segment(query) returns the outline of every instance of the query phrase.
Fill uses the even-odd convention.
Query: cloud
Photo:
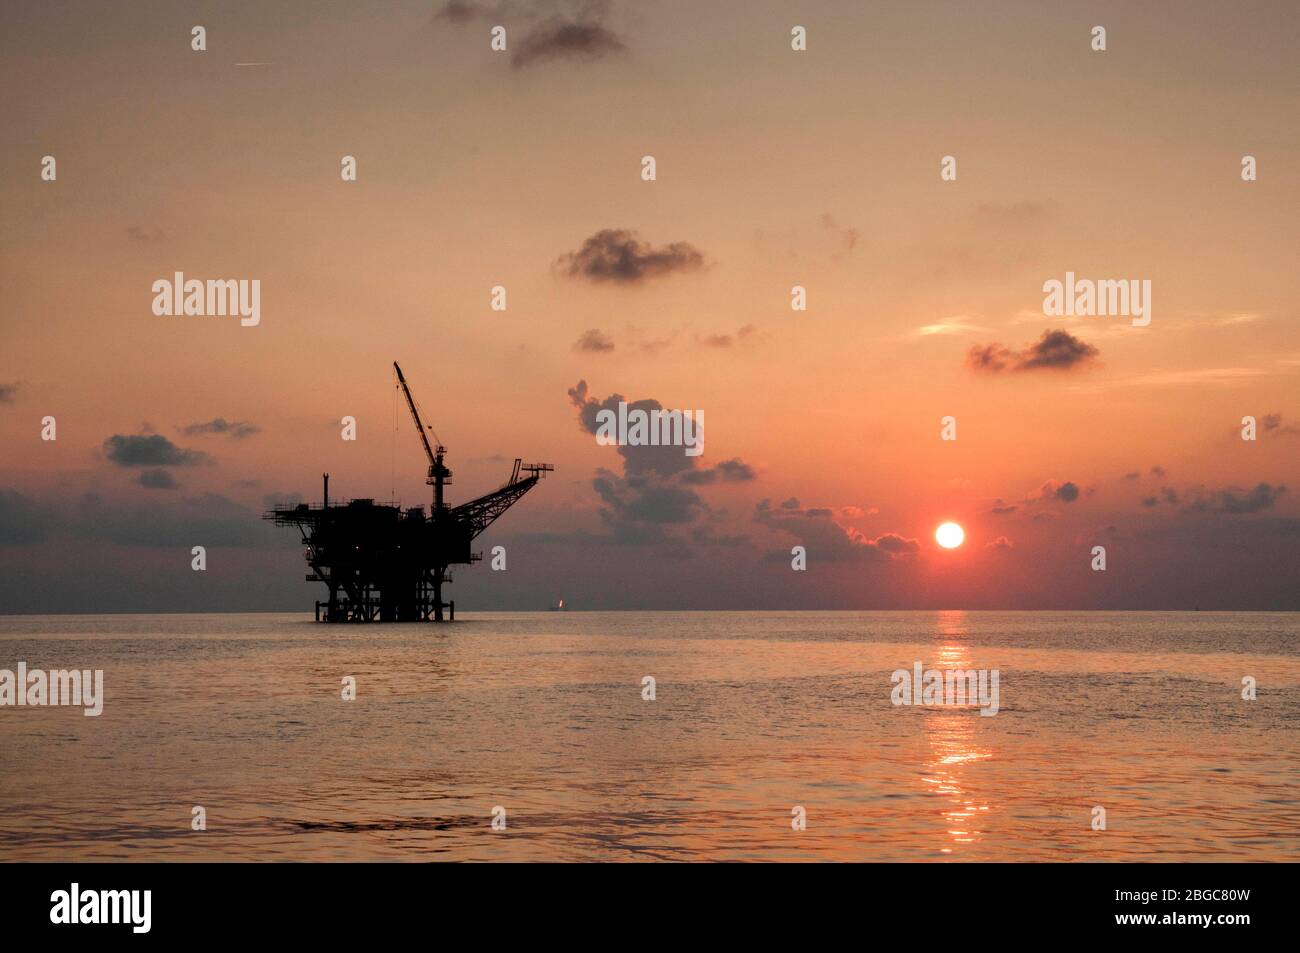
[[[19,384],[16,382],[12,383],[0,383],[0,404],[4,404],[13,403],[16,395],[19,389]]]
[[[75,509],[75,518],[68,526],[77,537],[132,547],[188,549],[196,544],[208,547],[273,548],[288,545],[271,524],[260,519],[258,514],[218,494],[207,493],[197,497],[172,498],[167,502],[151,502],[145,505],[111,503],[93,494],[84,495]]]
[[[602,503],[600,518],[611,531],[613,542],[628,544],[662,544],[669,555],[689,555],[690,549],[683,539],[667,534],[665,527],[691,527],[691,538],[698,542],[710,542],[715,539],[702,524],[712,516],[709,506],[692,487],[712,484],[749,482],[756,478],[753,468],[738,458],[727,459],[708,469],[697,465],[698,457],[686,457],[683,446],[641,446],[621,445],[616,448],[624,466],[622,476],[602,467],[591,482]],[[617,392],[602,400],[591,397],[585,379],[567,391],[570,402],[577,410],[580,429],[594,435],[598,429],[597,416],[602,409],[617,412],[619,402],[625,402],[629,410],[655,411],[664,409],[657,400],[627,401]]]
[[[936,323],[922,326],[913,332],[913,336],[922,337],[945,335],[960,335],[985,332],[987,328],[970,322],[963,316],[955,316],[942,319]]]
[[[1001,499],[997,499],[989,510],[990,514],[999,515],[1008,515],[1015,512],[1019,508],[1017,504],[1007,504]]]
[[[141,486],[150,489],[176,489],[178,485],[171,473],[163,469],[152,469],[141,472],[138,481]]]
[[[593,328],[583,333],[574,344],[574,349],[578,351],[599,353],[615,351],[615,344],[609,337],[598,329]]]
[[[1209,323],[1214,326],[1219,327],[1225,327],[1234,326],[1251,323],[1261,320],[1264,316],[1258,313],[1228,313],[1230,314],[1219,315],[1212,319]]]
[[[1094,361],[1099,353],[1097,348],[1082,341],[1064,330],[1048,330],[1035,342],[1016,352],[998,343],[972,347],[967,355],[966,366],[972,370],[994,373],[1042,370],[1066,370],[1087,365]]]
[[[703,336],[697,336],[696,340],[701,346],[717,348],[730,348],[735,343],[744,342],[753,338],[758,331],[754,325],[750,324],[740,328],[734,336],[727,334],[710,334]]]
[[[631,285],[647,279],[702,268],[705,262],[703,254],[687,242],[675,242],[657,249],[639,240],[634,231],[623,229],[604,229],[589,237],[578,251],[564,254],[554,263],[554,267],[569,277],[582,278],[595,282],[608,282]]]
[[[228,435],[235,439],[240,440],[259,433],[261,428],[251,423],[244,421],[228,421],[220,416],[210,421],[190,424],[183,428],[182,432],[189,436],[208,434]]]
[[[861,235],[857,228],[840,225],[830,213],[824,213],[821,218],[821,225],[832,241],[839,248],[831,254],[832,260],[838,260],[842,257],[850,254],[855,250]]]
[[[695,469],[687,472],[683,477],[683,482],[690,484],[709,484],[719,480],[723,482],[749,482],[755,480],[757,476],[753,468],[737,458],[721,462],[713,468]]]
[[[107,459],[120,466],[127,467],[194,466],[210,459],[207,454],[178,447],[162,435],[149,434],[145,435],[113,435],[104,442],[103,451]]]
[[[865,545],[874,546],[893,555],[904,555],[919,552],[919,542],[915,539],[906,538],[896,533],[885,533],[873,540],[866,540]]]
[[[435,15],[434,19],[441,19],[460,24],[466,23],[481,17],[486,17],[489,11],[485,8],[468,0],[449,0]]]
[[[594,5],[580,12],[576,17],[554,16],[532,27],[514,47],[511,63],[513,68],[524,68],[555,60],[571,60],[594,61],[609,55],[621,54],[628,48],[623,40],[603,24],[604,5]]]
[[[1045,500],[1056,499],[1068,503],[1074,502],[1078,497],[1080,492],[1078,486],[1070,481],[1060,482],[1049,480],[1043,484],[1040,490],[1040,498]]]
[[[985,549],[995,549],[1005,551],[1013,549],[1015,545],[1013,541],[1004,535],[997,536],[997,538],[986,544]]]
[[[697,458],[686,456],[682,446],[643,446],[621,445],[617,449],[623,460],[625,474],[629,475],[653,472],[666,476],[692,469]],[[649,412],[664,409],[656,399],[628,401],[620,394],[613,394],[601,401],[588,396],[588,386],[585,380],[580,380],[576,386],[568,390],[569,401],[578,411],[580,428],[594,435],[599,428],[597,416],[601,410],[609,410],[617,414],[619,402],[626,402],[629,411],[642,410]]]
[[[45,541],[53,528],[57,527],[59,518],[56,512],[31,500],[16,490],[0,488],[0,546],[24,546],[37,544]]]
[[[1271,373],[1260,368],[1240,367],[1225,367],[1156,372],[1128,378],[1092,383],[1088,385],[1078,385],[1077,389],[1085,391],[1106,390],[1133,386],[1142,387],[1156,387],[1194,385],[1231,388],[1243,386],[1255,378]]]
[[[568,3],[556,2],[540,3],[535,0],[480,2],[476,0],[447,0],[433,16],[434,21],[443,21],[462,27],[479,20],[496,23],[529,21],[526,31],[517,41],[515,27],[509,29],[512,68],[526,68],[557,60],[592,61],[627,52],[627,43],[604,24],[610,5],[608,0],[578,0]]]
[[[1259,418],[1259,423],[1265,433],[1273,433],[1279,436],[1295,436],[1300,435],[1300,426],[1293,424],[1284,424],[1282,413],[1269,413]]]
[[[126,230],[127,237],[134,242],[147,245],[162,243],[167,241],[167,236],[161,229],[155,228],[149,231],[139,225],[131,225]]]
[[[654,473],[643,473],[622,478],[607,470],[601,469],[593,481],[593,486],[607,507],[601,516],[615,530],[625,530],[638,523],[643,529],[664,524],[682,524],[692,522],[705,505],[702,499],[693,491],[670,479],[666,479]]]
[[[1281,495],[1286,492],[1286,485],[1275,486],[1261,482],[1249,491],[1234,486],[1209,492],[1202,490],[1195,491],[1193,502],[1186,508],[1193,511],[1214,512],[1238,515],[1255,513],[1272,508]]]
[[[1167,471],[1163,466],[1155,465],[1150,468],[1150,475],[1162,479],[1167,476]]]
[[[1057,204],[1052,200],[1041,201],[1025,200],[1012,203],[982,203],[976,206],[972,214],[973,223],[980,227],[1015,228],[1041,225],[1055,218],[1058,210]]]
[[[753,520],[771,529],[794,537],[805,547],[810,561],[827,562],[852,562],[857,561],[889,563],[907,559],[920,551],[920,542],[892,532],[884,533],[874,539],[852,529],[846,529],[834,521],[832,508],[826,507],[802,508],[793,496],[775,507],[769,498],[756,503]],[[789,552],[776,551],[768,555],[773,559],[788,559]]]

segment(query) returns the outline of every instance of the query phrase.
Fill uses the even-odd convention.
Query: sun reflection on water
[[[980,715],[976,709],[935,708],[925,711],[925,733],[933,755],[925,764],[926,772],[923,779],[931,792],[948,802],[940,813],[946,836],[954,846],[978,842],[984,833],[981,817],[991,809],[987,801],[971,792],[964,778],[966,765],[993,757],[993,751],[975,741],[975,724]],[[937,623],[939,640],[934,661],[927,660],[927,666],[942,670],[971,668],[972,663],[964,639],[968,632],[966,614],[961,611],[939,612]],[[955,847],[946,843],[939,852],[953,855]]]

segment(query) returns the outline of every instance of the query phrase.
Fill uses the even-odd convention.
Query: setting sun
[[[945,522],[938,527],[935,532],[936,542],[943,548],[953,549],[961,545],[964,540],[964,531],[960,525],[952,522]]]

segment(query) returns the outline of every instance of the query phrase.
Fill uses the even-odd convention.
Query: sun
[[[936,541],[942,548],[953,549],[963,544],[965,534],[961,526],[953,522],[945,522],[938,527],[935,532]]]

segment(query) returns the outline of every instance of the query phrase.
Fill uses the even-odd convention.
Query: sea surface
[[[941,612],[481,613],[439,627],[321,625],[300,614],[0,616],[0,669],[103,669],[103,715],[86,718],[79,708],[0,707],[0,860],[494,860],[1275,861],[1300,859],[1300,613]],[[990,718],[972,707],[893,705],[891,673],[920,661],[926,668],[999,670],[999,712]],[[206,811],[206,831],[191,830],[194,807]],[[356,700],[342,700],[344,677],[356,678]],[[1241,698],[1245,676],[1257,680],[1257,699]],[[654,700],[643,699],[645,676],[654,678]],[[1105,810],[1105,830],[1093,830],[1097,807]]]

